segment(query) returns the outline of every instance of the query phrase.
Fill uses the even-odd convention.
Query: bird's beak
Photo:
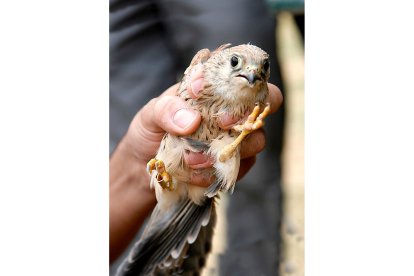
[[[256,69],[254,70],[249,70],[238,75],[240,77],[242,77],[246,79],[250,85],[252,85],[254,84],[256,80],[262,80],[262,79],[258,73],[258,70]]]
[[[256,80],[260,80],[261,79],[259,75],[256,73],[252,72],[248,72],[246,75],[246,77],[250,85],[254,84]]]

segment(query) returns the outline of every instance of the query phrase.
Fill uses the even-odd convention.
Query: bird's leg
[[[158,160],[154,158],[147,163],[147,170],[150,175],[154,169],[158,172],[157,173],[156,178],[161,187],[165,190],[173,191],[174,189],[172,181],[171,176],[166,172],[164,163],[162,160]]]
[[[225,147],[221,152],[219,158],[219,162],[224,162],[230,158],[234,153],[237,147],[243,140],[246,136],[255,130],[259,129],[259,128],[263,127],[264,123],[264,119],[270,112],[270,105],[271,104],[267,103],[263,111],[259,115],[260,108],[257,103],[255,107],[252,112],[248,117],[244,124],[233,126],[233,130],[241,132],[237,138],[230,144]]]

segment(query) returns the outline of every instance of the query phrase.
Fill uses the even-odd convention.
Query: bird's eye
[[[268,60],[265,60],[263,64],[263,67],[264,71],[268,71],[270,65]]]
[[[239,62],[239,58],[236,56],[232,56],[231,59],[231,65],[232,67],[236,67],[237,66]]]

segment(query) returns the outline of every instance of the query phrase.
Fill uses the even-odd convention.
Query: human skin
[[[127,132],[114,151],[110,158],[110,262],[114,261],[126,248],[156,204],[155,192],[149,188],[150,177],[146,170],[146,163],[155,156],[162,138],[166,132],[176,135],[189,135],[197,129],[201,121],[200,114],[186,105],[186,103],[176,95],[179,83],[167,89],[164,93],[148,102],[134,117]],[[250,134],[241,144],[241,161],[238,179],[244,176],[255,163],[256,156],[265,146],[265,133],[260,129]],[[191,178],[192,185],[207,187],[212,183],[209,170],[214,162],[207,154],[188,152],[184,156],[184,160],[187,166],[193,170]],[[196,99],[203,86],[203,78],[201,70],[196,70],[191,79],[190,85],[187,87],[189,94]],[[271,112],[277,111],[283,100],[280,90],[274,84],[269,84],[269,96],[267,100],[270,104]],[[224,129],[229,129],[244,118],[233,118],[223,113],[218,119],[220,126]]]

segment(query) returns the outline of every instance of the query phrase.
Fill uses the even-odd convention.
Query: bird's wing
[[[211,219],[214,208],[214,198],[207,198],[201,206],[194,204],[190,199],[185,199],[171,208],[165,213],[156,207],[152,215],[148,225],[141,239],[134,247],[118,269],[117,276],[138,275],[150,275],[161,268],[165,271],[180,269],[183,262],[180,258],[184,257],[183,250],[188,248],[187,246],[195,243],[198,238],[201,229],[207,226],[212,228],[215,219]]]
[[[223,44],[217,48],[214,52],[222,51],[223,50],[230,47],[231,45],[231,43],[225,43],[227,44]]]
[[[210,218],[210,221],[207,226],[199,228],[200,229],[193,244],[186,242],[179,257],[175,258],[171,255],[164,261],[162,265],[157,268],[154,275],[181,275],[186,276],[197,275],[201,275],[201,271],[206,263],[206,259],[212,247],[212,239],[214,230],[214,226],[216,222],[216,215],[215,206],[213,202]]]
[[[197,65],[197,64],[206,62],[210,57],[212,53],[211,53],[209,49],[205,48],[197,52],[197,53],[193,58],[190,64],[187,68],[184,73],[184,75],[186,75],[191,72],[192,68]]]

